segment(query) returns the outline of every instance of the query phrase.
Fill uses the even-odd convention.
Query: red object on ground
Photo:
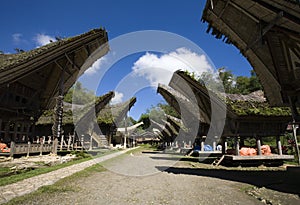
[[[240,155],[243,156],[253,156],[257,155],[257,153],[255,149],[253,148],[242,147],[240,150]]]
[[[0,143],[0,151],[3,152],[10,152],[10,148],[8,148],[8,146],[4,143]]]
[[[261,148],[261,153],[264,155],[271,155],[271,149],[269,145],[262,145]]]

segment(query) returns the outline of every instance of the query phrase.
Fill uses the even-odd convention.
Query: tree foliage
[[[254,71],[255,70],[251,70],[251,74],[250,77],[244,76],[236,76],[229,70],[227,70],[223,67],[219,69],[217,74],[212,72],[203,72],[200,77],[196,77],[194,73],[190,73],[187,71],[184,72],[187,74],[191,77],[207,87],[208,88],[212,90],[234,94],[248,94],[255,91],[260,90],[262,90],[262,86],[259,81],[259,80]]]
[[[139,122],[143,121],[144,125],[143,124],[143,129],[145,130],[149,128],[151,124],[151,120],[152,120],[158,123],[162,124],[166,123],[162,121],[166,120],[165,121],[168,119],[167,118],[165,115],[166,114],[175,117],[180,118],[180,117],[174,109],[174,108],[167,104],[159,103],[155,106],[152,105],[148,110],[147,108],[146,113],[143,113],[140,117],[138,121]]]
[[[84,88],[80,82],[77,82],[77,83],[73,85],[65,96],[64,99],[65,102],[77,104],[85,104],[91,102],[95,97],[94,93],[86,88]]]

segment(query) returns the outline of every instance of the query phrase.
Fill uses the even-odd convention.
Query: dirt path
[[[26,198],[12,204],[47,204],[51,205],[58,204],[123,204],[183,204],[241,204],[245,205],[252,204],[288,204],[286,205],[300,204],[299,196],[282,192],[267,188],[258,188],[254,187],[252,181],[265,179],[265,183],[274,182],[274,176],[267,177],[273,172],[261,172],[265,174],[258,178],[262,173],[257,174],[249,171],[241,172],[243,170],[228,170],[216,169],[203,164],[175,160],[176,157],[161,153],[144,153],[133,151],[102,163],[107,170],[100,172],[93,172],[86,176],[77,177],[66,180],[52,188]],[[277,175],[282,172],[274,172]]]
[[[172,166],[171,170],[174,168],[180,169],[191,168],[190,164],[186,162],[179,162],[172,160],[166,154],[148,154],[134,153],[124,155],[108,161],[103,165],[109,170],[102,172],[97,172],[85,177],[80,177],[69,181],[63,185],[65,188],[63,192],[43,192],[24,201],[19,204],[47,204],[51,205],[58,204],[126,204],[188,204],[241,204],[245,205],[256,204],[263,204],[260,200],[246,193],[245,189],[249,189],[249,184],[212,177],[183,173],[176,173],[166,170],[166,168]],[[295,195],[291,195],[288,202],[280,204],[298,204],[299,200]],[[262,201],[266,203],[276,204],[269,201]],[[270,192],[273,194],[277,192]]]

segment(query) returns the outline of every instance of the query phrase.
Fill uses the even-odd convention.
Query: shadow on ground
[[[293,173],[286,171],[262,171],[228,170],[214,169],[192,168],[187,168],[156,166],[157,169],[161,171],[176,174],[182,174],[202,176],[208,177],[212,177],[221,179],[246,183],[259,187],[263,187],[274,190],[287,193],[296,194],[300,195],[300,177],[299,173]]]

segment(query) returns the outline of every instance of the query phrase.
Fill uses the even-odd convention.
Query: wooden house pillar
[[[240,151],[240,145],[239,140],[240,142],[240,138],[241,137],[237,136],[235,138],[235,152],[238,157],[240,154],[239,149]]]
[[[222,145],[222,154],[226,154],[226,148],[227,146],[226,137],[222,137],[221,139]]]
[[[64,77],[65,67],[61,72],[59,83],[58,95],[56,99],[56,105],[54,115],[54,122],[52,130],[53,136],[53,142],[52,153],[56,155],[57,153],[58,143],[58,139],[61,139],[63,131],[62,130],[63,111],[63,103],[64,95],[63,97],[64,91]]]
[[[257,136],[255,136],[256,140],[257,147],[257,151],[258,155],[262,155],[261,148],[261,138]]]
[[[201,150],[203,153],[204,149],[204,145],[205,145],[203,140],[202,142],[201,140]]]
[[[213,144],[213,151],[216,151],[216,141],[214,141]]]
[[[282,147],[280,139],[280,136],[276,136],[276,140],[278,152],[279,155],[282,155]]]

